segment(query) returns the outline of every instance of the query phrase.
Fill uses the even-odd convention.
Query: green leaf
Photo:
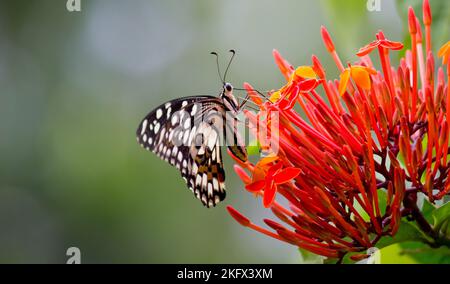
[[[384,264],[417,264],[418,262],[415,258],[408,254],[403,253],[403,249],[400,242],[386,247],[380,250],[381,258],[381,263]]]
[[[448,202],[436,209],[432,212],[432,215],[434,223],[434,229],[438,231],[440,231],[443,226],[444,225],[450,221],[450,202]]]
[[[385,190],[378,190],[377,192],[378,198],[378,202],[381,213],[381,215],[384,215],[386,211],[387,201],[387,194]]]
[[[422,241],[427,238],[419,229],[413,222],[404,221],[402,220],[398,231],[396,235],[392,237],[390,236],[384,236],[377,242],[376,247],[380,249],[388,246],[394,244],[409,241]]]
[[[246,147],[247,151],[247,154],[250,156],[259,156],[260,154],[260,150],[261,150],[259,141],[258,141],[255,139],[250,142],[249,146]]]
[[[381,214],[384,215],[386,211],[387,197],[386,191],[381,189],[377,191],[379,208],[380,208]],[[369,215],[362,207],[356,199],[355,199],[353,203],[354,208],[356,209],[363,219],[364,221],[368,222],[370,221],[370,217]]]
[[[432,204],[429,202],[427,198],[424,198],[423,205],[421,211],[426,220],[431,224],[432,222],[433,224],[433,213],[436,209],[436,207]],[[423,195],[422,196],[423,198]]]
[[[427,245],[423,243],[417,242],[405,242],[398,245],[401,247],[400,254],[413,258],[416,262],[420,263],[429,264],[450,264],[450,250],[448,247],[432,248]]]
[[[406,170],[405,171],[407,170],[406,167],[404,158],[402,153],[399,151],[396,158],[397,158],[398,161],[402,169]]]
[[[305,264],[321,264],[325,263],[326,257],[321,256],[313,253],[304,249],[299,248],[300,256],[301,254],[301,259],[300,263]],[[338,260],[334,259],[330,259],[330,261],[333,260],[334,262],[334,263]]]

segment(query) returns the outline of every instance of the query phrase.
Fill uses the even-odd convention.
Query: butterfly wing
[[[189,170],[190,174],[188,180],[188,185],[195,195],[205,206],[210,207],[217,205],[220,201],[224,200],[226,195],[225,188],[225,174],[223,166],[221,151],[221,145],[222,127],[216,124],[220,124],[221,115],[217,117],[216,123],[207,121],[203,121],[198,124],[197,128],[190,151],[191,157],[191,161]]]
[[[239,133],[245,133],[245,131],[241,131],[239,127],[239,120],[234,116],[228,113],[226,118],[225,131],[225,137],[227,142],[227,146],[231,153],[237,158],[244,163],[247,162],[248,158],[246,148],[243,140]]]
[[[221,126],[214,126],[223,119],[225,110],[221,100],[216,97],[204,96],[197,96],[177,99],[160,106],[148,114],[141,122],[136,133],[138,142],[143,147],[152,152],[178,169],[188,186],[194,193],[197,198],[201,200],[204,205],[208,207],[214,206],[225,198],[224,173],[220,148]],[[214,120],[208,122],[205,118],[214,112]]]
[[[168,161],[172,166],[177,166],[178,162],[178,156],[188,156],[189,147],[183,145],[182,141],[189,138],[189,136],[186,131],[183,131],[185,125],[187,130],[192,128],[193,122],[190,117],[196,115],[199,106],[195,104],[210,100],[217,98],[206,96],[195,96],[176,99],[161,105],[149,113],[141,122],[136,132],[137,141],[145,149],[151,151],[157,155],[162,159]]]

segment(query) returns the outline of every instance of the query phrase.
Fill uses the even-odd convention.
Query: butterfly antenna
[[[235,50],[232,49],[228,51],[232,53],[232,55],[226,68],[226,70],[224,74],[224,80],[223,78],[224,82],[226,79],[227,73],[231,64],[236,53]]]
[[[211,52],[209,53],[216,56],[216,63],[218,75],[220,79],[222,82],[222,84],[225,84],[224,80],[221,74],[219,64],[218,58],[218,54],[215,52]]]

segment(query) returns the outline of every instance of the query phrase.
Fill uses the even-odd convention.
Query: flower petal
[[[302,81],[298,84],[299,90],[299,92],[303,93],[307,93],[313,90],[317,87],[318,83],[316,79],[307,79]]]
[[[275,91],[277,92],[273,92],[270,97],[269,100],[274,103],[275,103],[280,99],[281,95],[280,91]]]
[[[360,57],[361,57],[366,55],[370,53],[373,49],[377,47],[380,43],[378,40],[376,40],[359,49],[359,51],[355,54]]]
[[[266,165],[275,161],[279,159],[279,157],[277,155],[271,154],[261,159],[258,163],[258,165]]]
[[[261,166],[256,165],[252,173],[252,182],[257,182],[255,181],[263,180],[265,177],[267,173],[267,167]]]
[[[296,177],[301,173],[301,169],[292,167],[288,167],[288,168],[283,169],[276,174],[273,177],[276,184],[282,184],[290,181]]]
[[[309,66],[300,66],[295,70],[295,74],[300,77],[303,78],[307,79],[316,78],[316,73],[315,73],[313,68]]]
[[[273,179],[268,179],[267,181],[266,179],[266,184],[264,192],[263,200],[263,204],[266,208],[270,207],[273,202],[275,198],[276,192],[276,187],[274,183]]]
[[[284,163],[280,162],[276,164],[271,167],[268,171],[267,176],[270,176],[271,177],[282,168],[283,164]]]
[[[403,44],[399,42],[390,41],[390,40],[385,39],[380,41],[380,45],[385,48],[393,50],[399,50],[403,48]]]
[[[339,94],[342,96],[345,92],[347,88],[347,86],[350,76],[350,71],[347,67],[341,74],[340,76],[339,89]]]
[[[351,76],[352,78],[359,87],[365,90],[370,90],[371,86],[371,82],[370,79],[369,74],[365,67],[361,66],[352,66],[351,69]]]
[[[247,185],[245,187],[248,191],[253,192],[258,192],[264,188],[265,184],[265,180],[261,180],[254,182]]]
[[[449,41],[443,45],[439,50],[438,53],[438,57],[443,57],[443,64],[447,64],[448,60],[448,59],[450,56],[450,41]]]

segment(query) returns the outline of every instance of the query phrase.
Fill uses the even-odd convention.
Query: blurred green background
[[[69,13],[66,9],[66,0],[0,0],[0,262],[62,263],[67,260],[66,249],[71,246],[80,247],[83,263],[185,263],[299,263],[299,254],[295,248],[242,228],[226,213],[225,206],[231,204],[258,222],[269,214],[250,194],[246,193],[232,170],[232,160],[226,159],[228,198],[215,209],[205,209],[187,189],[177,170],[142,149],[135,141],[135,130],[145,114],[161,103],[182,96],[219,93],[219,83],[214,58],[208,53],[213,50],[221,54],[222,66],[227,62],[229,48],[236,49],[237,55],[227,79],[238,87],[246,80],[261,90],[279,88],[284,81],[272,60],[271,51],[275,47],[294,65],[309,65],[311,53],[318,55],[332,77],[338,73],[327,55],[320,36],[320,25],[326,25],[344,62],[356,60],[355,51],[373,39],[376,31],[381,28],[392,40],[402,40],[405,26],[398,13],[394,1],[382,1],[380,12],[367,12],[365,0],[339,1],[285,1],[251,0],[244,1],[172,0],[159,1],[81,0],[82,11]]]

